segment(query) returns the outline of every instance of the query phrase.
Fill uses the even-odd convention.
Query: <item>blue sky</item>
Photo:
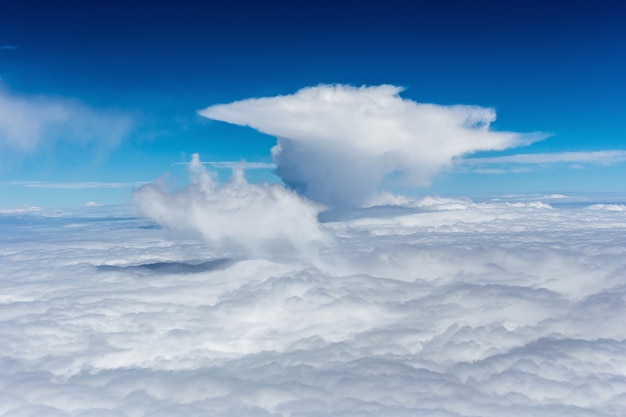
[[[464,162],[439,172],[429,188],[395,187],[412,194],[447,194],[549,192],[626,192],[626,137],[623,123],[626,106],[625,6],[621,1],[545,2],[531,0],[481,1],[364,2],[357,6],[347,3],[230,2],[226,4],[178,1],[147,6],[141,2],[54,2],[5,0],[0,6],[0,116],[0,207],[30,206],[76,206],[91,201],[103,204],[130,203],[132,188],[169,172],[172,181],[183,181],[190,154],[199,153],[204,161],[239,161],[271,162],[270,149],[277,139],[251,129],[202,118],[195,111],[217,104],[250,98],[290,94],[304,87],[325,84],[373,85],[390,84],[405,87],[402,98],[443,105],[463,104],[494,108],[498,115],[494,130],[522,132],[544,132],[552,136],[528,146],[467,156],[482,159]],[[251,181],[279,181],[269,169],[247,171]],[[523,157],[498,159],[522,153]]]

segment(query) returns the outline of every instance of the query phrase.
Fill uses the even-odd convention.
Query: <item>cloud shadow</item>
[[[234,259],[230,258],[218,258],[212,260],[199,263],[191,262],[157,262],[126,266],[110,265],[97,265],[96,268],[100,271],[122,271],[143,273],[164,274],[191,274],[224,269],[238,262]]]

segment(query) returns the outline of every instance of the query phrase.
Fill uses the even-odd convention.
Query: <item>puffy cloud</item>
[[[387,176],[401,174],[413,185],[427,185],[431,177],[457,157],[481,150],[499,150],[529,143],[542,138],[541,135],[493,131],[489,129],[496,116],[493,109],[465,105],[447,106],[418,103],[400,97],[401,88],[389,85],[355,87],[344,85],[322,85],[302,89],[291,95],[251,99],[211,106],[199,112],[202,116],[230,123],[249,126],[278,138],[278,142],[272,151],[278,174],[287,184],[315,201],[334,206],[351,206],[364,204],[376,194],[382,182]]]
[[[22,153],[32,152],[42,146],[48,146],[56,142],[70,142],[82,144],[93,143],[102,148],[108,148],[116,145],[129,134],[133,126],[132,120],[129,116],[116,111],[104,111],[94,109],[76,100],[62,99],[39,96],[24,96],[11,94],[0,84],[0,150],[9,151],[16,151]]]
[[[193,154],[189,168],[192,184],[183,190],[169,192],[163,184],[157,183],[144,186],[135,191],[134,196],[145,214],[169,229],[182,232],[200,233],[214,248],[221,248],[231,254],[243,253],[256,256],[283,257],[297,254],[301,256],[314,256],[318,246],[329,242],[330,237],[316,219],[321,207],[305,199],[279,185],[255,185],[246,183],[242,169],[235,169],[229,183],[219,184],[213,180],[203,166],[198,154]]]
[[[324,225],[336,235],[336,245],[322,252],[314,264],[306,259],[224,259],[224,251],[197,239],[174,239],[150,220],[86,208],[82,214],[48,213],[44,210],[0,213],[0,330],[0,415],[50,416],[334,416],[339,415],[392,416],[621,416],[626,414],[626,329],[622,324],[626,311],[626,218],[623,211],[599,208],[603,201],[590,201],[587,209],[576,205],[548,205],[549,200],[507,197],[496,201],[476,202],[466,199],[406,198],[400,206],[357,210]],[[168,219],[177,200],[181,218],[192,215],[186,203],[197,204],[199,213],[213,213],[219,206],[201,208],[221,196],[235,206],[235,190],[258,193],[262,202],[271,191],[198,181],[188,189],[162,196]],[[242,221],[234,210],[224,221]],[[198,158],[190,165],[203,177]]]

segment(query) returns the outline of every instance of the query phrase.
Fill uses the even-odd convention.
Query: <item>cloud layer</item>
[[[177,239],[148,220],[102,212],[102,217],[48,214],[44,211],[0,213],[0,331],[0,415],[7,416],[249,416],[312,417],[346,415],[373,416],[622,416],[626,414],[626,329],[622,324],[626,314],[625,213],[599,201],[581,205],[556,205],[555,200],[511,199],[479,203],[464,199],[425,198],[405,201],[401,207],[355,210],[349,219],[326,223],[338,242],[313,264],[305,259],[223,259],[223,253],[199,239]],[[242,187],[212,192],[208,198],[229,197]],[[188,202],[190,190],[183,190],[178,198]],[[223,221],[242,222],[235,212]],[[217,211],[198,207],[198,215]],[[182,207],[180,217],[193,215]]]
[[[489,126],[495,119],[495,110],[466,105],[446,106],[418,103],[400,97],[401,88],[389,85],[356,87],[344,85],[321,85],[302,89],[291,95],[243,100],[229,104],[213,105],[199,112],[202,116],[230,123],[249,126],[278,138],[278,142],[272,151],[278,174],[288,186],[292,187],[313,200],[332,206],[349,206],[362,205],[375,195],[384,179],[391,175],[401,175],[412,185],[424,185],[454,158],[481,150],[498,150],[522,145],[543,138],[539,135],[492,131]]]
[[[264,255],[269,257],[300,256],[313,256],[319,245],[329,242],[329,236],[317,221],[317,215],[321,207],[278,185],[253,185],[246,182],[242,170],[235,168],[229,183],[219,184],[211,178],[199,158],[195,153],[189,166],[191,185],[183,190],[171,191],[162,183],[149,184],[138,189],[133,195],[145,214],[167,228],[179,232],[202,235],[214,249],[220,248],[230,254]]]

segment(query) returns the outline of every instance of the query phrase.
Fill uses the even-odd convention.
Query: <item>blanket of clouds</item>
[[[210,416],[624,416],[626,405],[626,204],[607,201],[579,201],[562,195],[476,200],[427,197],[387,199],[389,204],[368,208],[320,213],[317,224],[305,213],[305,224],[333,238],[293,257],[280,257],[281,245],[254,251],[250,247],[266,245],[250,222],[240,229],[220,228],[221,235],[242,243],[249,235],[250,245],[225,245],[218,238],[187,232],[187,211],[175,220],[167,208],[158,223],[117,210],[94,207],[75,213],[32,209],[0,211],[0,416],[70,416],[75,417]],[[213,190],[259,215],[259,226],[281,228],[281,217],[261,214],[273,208],[260,202],[285,199],[293,204],[280,206],[289,220],[306,204],[293,196],[240,186]],[[167,204],[202,196],[207,214],[222,208],[197,182],[185,190],[144,195]],[[286,241],[298,241],[293,233],[284,232]]]

